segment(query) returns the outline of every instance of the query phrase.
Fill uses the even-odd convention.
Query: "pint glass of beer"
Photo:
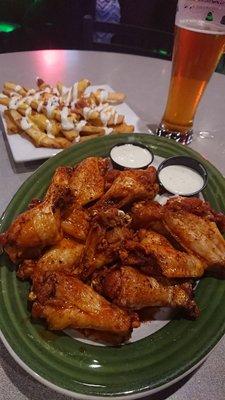
[[[222,54],[225,50],[225,0],[179,0],[178,5],[175,24],[175,40],[173,52],[173,59],[172,72],[169,91],[166,108],[161,122],[156,133],[157,135],[172,138],[181,143],[188,144],[192,139],[192,130],[194,117],[200,100],[208,82]]]

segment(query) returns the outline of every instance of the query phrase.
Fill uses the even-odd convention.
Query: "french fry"
[[[98,134],[94,134],[90,136],[84,136],[80,137],[80,141],[78,142],[82,142],[81,143],[91,139],[101,137],[99,136],[104,136],[104,133],[100,133]]]
[[[104,128],[96,126],[85,125],[81,130],[80,132],[80,136],[88,136],[95,135],[104,134]]]
[[[62,132],[66,139],[70,141],[71,142],[75,141],[73,140],[75,139],[79,136],[79,132],[75,130],[72,130],[68,131],[62,130]]]
[[[17,93],[23,96],[26,96],[27,91],[25,91],[27,90],[19,85],[17,85],[12,82],[5,82],[4,87],[4,89],[12,92],[12,91]]]
[[[120,92],[109,92],[103,89],[99,89],[95,92],[93,92],[93,94],[95,97],[98,103],[98,104],[103,103],[111,103],[109,104],[116,103],[123,103],[126,97],[124,93]]]
[[[93,110],[88,108],[86,111],[85,107],[82,112],[83,116],[86,120],[91,122],[92,125],[101,126],[105,126],[105,121],[107,122],[107,126],[115,125],[119,125],[123,123],[124,119],[124,115],[120,115],[115,112],[106,111],[105,113],[97,111],[94,108]],[[104,118],[102,117],[102,113],[104,114]]]
[[[133,125],[129,125],[125,123],[120,124],[122,125],[118,125],[112,126],[113,130],[112,134],[113,133],[118,133],[118,134],[122,133],[120,134],[127,133],[133,133],[134,131],[134,127]]]
[[[102,89],[98,89],[88,95],[84,93],[86,89],[90,84],[90,80],[84,79],[80,80],[70,87],[66,87],[60,82],[54,87],[45,82],[42,78],[37,78],[37,89],[27,89],[12,82],[5,82],[3,90],[4,95],[0,93],[0,104],[8,108],[4,113],[4,117],[7,125],[7,130],[12,133],[19,133],[24,135],[32,141],[36,147],[65,148],[76,142],[83,142],[89,139],[113,133],[131,133],[134,129],[133,125],[126,124],[123,115],[117,113],[111,104],[116,103],[121,103],[125,98],[125,94],[118,92],[109,92]]]
[[[81,79],[83,80],[78,81],[78,90],[77,88],[78,93],[77,97],[79,98],[84,92],[85,91],[87,87],[91,85],[91,82],[90,81],[86,79]]]
[[[60,123],[51,118],[50,121],[46,116],[47,112],[46,107],[43,107],[44,114],[37,113],[33,113],[29,115],[30,119],[41,129],[39,130],[48,130],[48,126],[49,122],[51,125],[51,129],[49,129],[49,132],[54,136],[58,136],[61,132],[65,132],[62,127]],[[19,113],[25,116],[26,112],[32,105],[34,110],[38,108],[38,102],[36,101],[32,101],[30,105],[29,107],[29,105],[25,103],[21,103],[18,108]],[[4,98],[0,98],[0,104],[4,105],[5,106],[9,106],[10,99],[7,97],[2,97]],[[76,136],[77,138],[77,133],[73,131],[72,130],[73,133],[69,132],[69,135],[65,134],[64,136],[68,139],[72,141]],[[53,110],[55,111],[55,115],[57,118],[57,120],[61,120],[61,115],[59,110]],[[75,119],[73,114],[69,119],[72,123]]]
[[[62,144],[58,143],[59,142],[54,139],[50,138],[47,134],[43,132],[34,124],[30,121],[28,117],[27,118],[22,116],[18,111],[14,110],[10,110],[11,117],[12,117],[17,126],[25,132],[29,138],[31,138],[33,142],[36,147],[43,147],[58,148],[58,149],[62,148]],[[23,118],[26,118],[27,125],[25,130],[25,128],[23,124]]]
[[[86,97],[82,97],[82,99],[84,102],[85,106],[91,107],[91,108],[96,106],[97,103],[98,105],[94,92],[91,92],[89,96],[88,97],[84,96]]]
[[[30,115],[29,116],[30,120],[35,124],[37,125],[40,130],[45,131],[48,133],[49,133],[56,137],[60,135],[62,128],[61,129],[61,124],[57,122],[54,120],[49,120],[44,114],[34,113]]]
[[[6,95],[6,97],[0,97],[0,104],[4,106],[8,106],[9,104],[9,99]]]
[[[22,97],[19,101],[18,111],[24,115],[27,109],[31,108],[36,111],[38,110],[39,102],[36,100],[31,101],[30,105],[24,102]],[[43,104],[41,110],[44,114],[46,116],[50,119],[56,120],[60,122],[61,120],[61,110],[58,108],[53,109],[51,115],[49,116],[48,110],[47,106]],[[0,98],[0,104],[7,106],[9,106],[10,100],[8,96],[7,98],[3,97],[5,98]],[[78,117],[77,114],[69,112],[69,119],[72,121],[76,121]]]
[[[19,133],[21,131],[15,122],[12,118],[10,114],[10,112],[9,110],[5,110],[4,112],[4,116],[7,126],[7,133],[14,133],[12,134]]]
[[[117,115],[117,119],[115,120],[116,119],[112,116],[109,120],[107,124],[107,126],[111,126],[110,127],[114,125],[121,125],[124,121],[124,116],[122,115]]]
[[[49,84],[48,86],[48,84],[44,82],[44,80],[38,77],[37,76],[36,83],[39,90],[43,90],[47,88],[47,87],[50,88],[51,88]]]
[[[62,137],[57,137],[53,139],[60,145],[60,148],[67,148],[71,146],[71,142],[68,140]]]
[[[3,88],[3,94],[9,97],[13,96],[13,95],[17,94],[17,96],[22,96],[18,94],[20,93],[16,93],[12,90],[10,90]]]
[[[61,82],[58,82],[56,86],[63,100],[65,100],[68,98],[69,103],[70,102],[74,100],[76,100],[72,97],[80,98],[88,86],[90,86],[91,82],[90,81],[86,79],[82,79],[74,84],[73,86],[68,88],[64,86]],[[70,98],[67,96],[70,95]]]

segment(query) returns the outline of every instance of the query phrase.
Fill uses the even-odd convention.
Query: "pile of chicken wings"
[[[97,157],[89,157],[73,168],[64,166],[57,168],[43,200],[33,200],[26,211],[17,217],[6,232],[0,235],[0,242],[8,256],[17,266],[17,276],[21,279],[28,279],[32,282],[28,300],[32,303],[32,317],[43,318],[51,330],[62,330],[68,328],[73,328],[96,340],[117,344],[128,340],[133,329],[140,326],[140,310],[149,307],[169,307],[179,309],[189,318],[198,318],[199,310],[194,298],[194,282],[206,273],[225,270],[225,241],[221,233],[225,231],[225,216],[212,210],[209,204],[197,198],[171,197],[164,206],[153,200],[159,192],[156,169],[152,166],[144,170],[125,170],[121,171],[113,169],[108,159]]]

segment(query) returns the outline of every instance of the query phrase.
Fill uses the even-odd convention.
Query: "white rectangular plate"
[[[6,123],[3,116],[1,112],[2,121],[1,127],[0,127],[9,145],[10,150],[13,158],[16,163],[33,161],[36,160],[46,159],[51,157],[63,150],[52,149],[50,148],[37,148],[27,139],[23,137],[18,134],[7,134],[7,130]],[[143,128],[140,127],[140,119],[135,113],[125,102],[116,106],[117,111],[125,116],[126,123],[130,125],[130,124],[134,125],[134,132],[143,132]],[[97,88],[101,88],[110,91],[114,91],[111,87],[107,85],[97,85],[95,86],[91,86],[87,88],[86,93],[96,90]],[[4,107],[0,106],[0,110],[3,111]]]

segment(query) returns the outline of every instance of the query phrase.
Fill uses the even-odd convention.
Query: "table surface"
[[[140,118],[140,125],[150,127],[158,124],[162,115],[165,105],[171,68],[171,62],[138,56],[120,54],[79,51],[46,50],[41,51],[5,54],[0,55],[0,88],[6,80],[30,87],[34,86],[34,82],[37,75],[52,84],[59,80],[68,86],[79,79],[84,78],[90,79],[93,84],[102,84],[106,83],[116,90],[126,93],[127,97],[127,102]],[[199,152],[225,174],[225,108],[225,76],[215,73],[211,79],[197,112],[194,127],[196,134],[190,146]],[[198,370],[177,384],[153,396],[149,396],[148,400],[206,400],[210,399],[219,400],[225,400],[225,336]],[[23,400],[27,399],[38,400],[47,399],[64,400],[68,398],[49,389],[37,382],[18,366],[0,342],[0,355],[1,359],[0,374],[0,399],[9,400]],[[0,185],[1,189],[0,208],[0,215],[5,208],[16,191],[25,180],[41,164],[37,163],[23,164],[15,164],[9,155],[2,135],[0,135]]]

